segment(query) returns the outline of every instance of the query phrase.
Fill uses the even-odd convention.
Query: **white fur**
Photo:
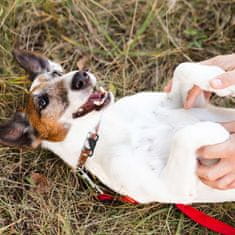
[[[48,60],[48,71],[45,71],[36,77],[38,78],[34,80],[31,86],[30,91],[32,91],[35,87],[39,85],[43,82],[46,82],[52,79],[53,77],[53,80],[57,80],[50,74],[56,71],[57,72],[62,74],[63,73],[63,69],[61,65],[57,63],[50,60]]]
[[[147,92],[125,97],[110,105],[105,110],[98,112],[94,111],[81,118],[72,119],[72,114],[79,106],[80,100],[75,98],[74,91],[69,91],[71,105],[60,120],[71,125],[70,131],[64,141],[59,143],[44,141],[42,146],[51,150],[61,157],[67,164],[76,169],[82,146],[89,131],[101,120],[99,132],[99,140],[93,157],[89,158],[86,164],[86,168],[95,175],[106,185],[115,191],[123,195],[127,195],[142,203],[147,203],[156,201],[170,203],[219,202],[235,200],[235,189],[223,191],[210,188],[202,183],[195,174],[197,163],[196,151],[200,146],[220,143],[226,141],[229,137],[229,133],[220,125],[214,122],[223,121],[230,121],[235,119],[235,111],[230,109],[216,108],[206,103],[203,97],[199,97],[195,108],[184,110],[182,104],[189,89],[195,84],[208,91],[213,91],[222,96],[235,94],[235,87],[230,87],[221,91],[213,90],[208,83],[213,77],[225,72],[218,67],[202,65],[195,63],[183,63],[176,68],[174,75],[174,85],[171,94]]]

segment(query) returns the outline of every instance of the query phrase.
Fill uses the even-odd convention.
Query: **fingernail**
[[[210,82],[212,86],[212,87],[217,88],[222,88],[223,84],[221,80],[219,79],[215,79]]]

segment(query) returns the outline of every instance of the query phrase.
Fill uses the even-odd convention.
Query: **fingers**
[[[216,57],[211,58],[200,62],[200,64],[209,65],[216,65],[215,60]],[[218,66],[218,65],[217,64],[217,66]]]
[[[200,95],[202,91],[198,86],[194,85],[192,89],[188,92],[186,100],[184,104],[184,108],[187,109],[191,108],[195,102],[196,98]]]
[[[184,106],[184,108],[188,109],[192,107],[194,105],[196,98],[200,95],[202,91],[198,86],[194,85],[192,89],[188,92],[186,100]],[[164,88],[165,93],[166,92],[170,92],[172,88],[173,81],[171,79]],[[205,92],[205,91],[203,92],[206,100],[209,101],[211,94],[210,92]]]
[[[233,54],[216,56],[210,59],[200,62],[201,64],[208,65],[212,65],[220,67],[226,71],[229,71],[225,73],[212,80],[211,84],[215,89],[219,89],[227,87],[235,84],[235,53]],[[172,80],[170,80],[164,89],[165,92],[170,92],[172,87]]]
[[[233,187],[232,184],[235,183],[235,173],[230,173],[232,174],[228,174],[223,177],[217,181],[217,185],[219,189],[228,189]]]
[[[209,92],[202,91],[199,86],[194,85],[192,89],[188,92],[186,100],[184,104],[184,108],[187,109],[192,108],[195,102],[197,97],[203,92],[204,96],[207,101],[209,101],[210,97],[211,97],[211,93]]]
[[[202,158],[208,159],[227,158],[234,157],[235,155],[235,135],[231,135],[229,140],[219,144],[206,146],[200,148],[197,152],[198,155]]]
[[[235,174],[231,173],[233,174],[228,174],[215,181],[205,180],[207,179],[201,178],[200,178],[202,182],[211,187],[222,190],[233,189],[235,189]]]
[[[166,92],[170,92],[172,88],[173,80],[169,80],[171,81],[168,81],[167,85],[164,87],[164,91]]]
[[[232,122],[220,123],[227,131],[231,133],[235,133],[235,122],[234,121]]]
[[[197,172],[198,176],[206,181],[216,181],[223,177],[231,172],[231,169],[230,162],[225,160],[221,160],[216,164],[211,167],[206,166],[202,165],[199,165]]]
[[[235,70],[231,70],[233,71],[226,72],[218,76],[212,80],[211,80],[210,84],[213,88],[218,89],[222,89],[228,87],[232,85],[235,85]]]
[[[212,187],[219,189],[228,189],[235,188],[235,135],[231,135],[231,138],[227,141],[221,144],[210,146],[204,147],[198,150],[198,154],[204,159],[213,159],[220,158],[219,162],[211,166],[199,165],[197,169],[197,174],[201,180],[206,184]]]
[[[214,65],[220,67],[226,71],[230,71],[234,69],[235,69],[235,54],[230,54],[226,55],[222,55],[216,56],[210,59],[200,62],[201,64],[210,65]]]
[[[212,94],[211,92],[204,91],[204,96],[207,102],[209,102],[210,98]]]
[[[229,186],[228,184],[228,189],[235,189],[235,181],[233,181]]]
[[[210,82],[211,86],[216,89],[222,89],[228,87],[232,85],[235,85],[235,70],[228,72],[222,74],[218,76]],[[194,85],[193,87],[188,93],[184,106],[185,109],[189,109],[189,108],[193,107],[194,104],[197,97],[203,92],[204,95],[206,100],[209,101],[210,97],[211,97],[211,93],[209,92],[202,91],[198,86]],[[169,89],[170,85],[166,85],[168,86],[165,88]]]

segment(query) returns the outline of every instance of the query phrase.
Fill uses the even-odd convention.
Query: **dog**
[[[235,197],[235,189],[221,190],[211,188],[201,182],[195,172],[200,160],[196,153],[197,149],[203,146],[221,143],[229,139],[229,132],[219,123],[235,120],[235,111],[231,109],[216,107],[209,104],[202,94],[198,99],[193,108],[189,110],[183,109],[183,104],[190,89],[194,84],[206,91],[214,92],[220,96],[235,95],[235,87],[218,90],[214,90],[209,83],[212,78],[224,72],[221,68],[188,62],[178,65],[174,72],[172,89],[170,93],[158,92],[143,92],[122,98],[115,102],[112,93],[98,87],[95,75],[89,71],[81,70],[65,73],[60,65],[40,55],[31,52],[20,50],[15,50],[14,55],[19,64],[27,71],[32,82],[28,97],[27,104],[23,112],[16,112],[13,118],[0,126],[0,143],[9,146],[36,148],[40,146],[53,152],[72,168],[84,167],[95,176],[104,184],[117,193],[131,197],[140,203],[160,202],[165,203],[185,203],[183,204],[234,201]]]

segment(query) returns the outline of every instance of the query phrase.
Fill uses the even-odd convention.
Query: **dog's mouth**
[[[111,101],[111,93],[103,89],[105,88],[102,87],[98,87],[100,88],[94,88],[93,92],[91,94],[88,98],[86,102],[79,108],[77,112],[73,113],[73,118],[76,118],[81,117],[91,112],[92,111],[98,111],[102,109],[108,105]]]

